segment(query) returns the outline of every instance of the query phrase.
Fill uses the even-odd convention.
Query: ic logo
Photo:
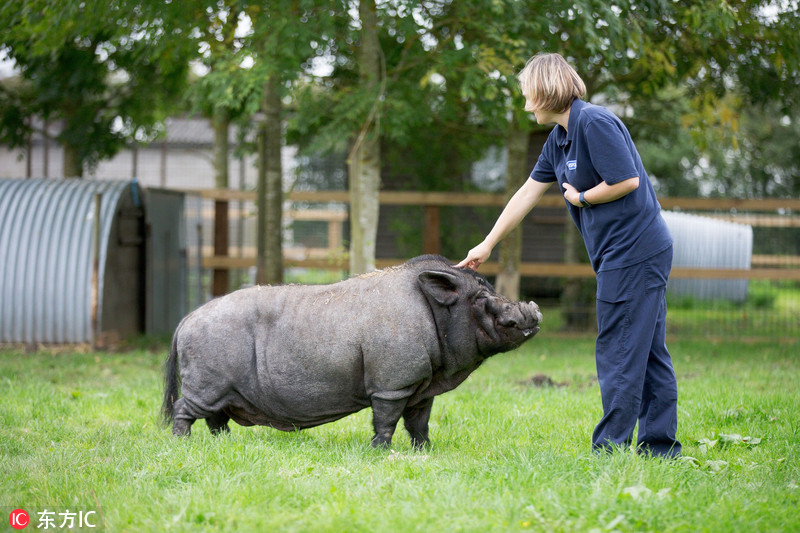
[[[28,526],[29,522],[29,515],[25,510],[17,509],[12,511],[9,517],[10,524],[13,528],[18,530],[23,529]]]

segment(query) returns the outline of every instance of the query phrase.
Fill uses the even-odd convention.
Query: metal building
[[[108,181],[40,179],[0,179],[0,343],[64,343],[109,342],[144,332],[155,333],[170,331],[182,317],[185,308],[184,263],[185,246],[182,228],[183,199],[163,192],[142,190],[135,181]],[[149,199],[153,201],[153,214],[147,207]],[[162,200],[172,204],[167,209]]]
[[[750,269],[753,249],[753,231],[751,226],[702,216],[676,212],[662,211],[663,216],[672,234],[674,241],[673,267],[682,267],[732,269]],[[670,293],[677,296],[690,296],[701,300],[724,299],[741,302],[747,299],[748,280],[744,279],[721,280],[717,279],[682,279],[670,278],[668,288]]]

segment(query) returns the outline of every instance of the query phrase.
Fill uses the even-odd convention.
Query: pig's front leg
[[[429,420],[432,408],[433,400],[433,396],[413,406],[406,408],[403,412],[404,425],[411,437],[412,445],[417,449],[422,449],[430,444],[429,435]]]
[[[375,433],[371,443],[373,447],[389,447],[398,422],[403,414],[408,398],[396,399],[385,399],[377,397],[373,395],[371,401],[373,413],[373,425]]]

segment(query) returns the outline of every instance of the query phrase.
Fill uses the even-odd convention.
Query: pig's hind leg
[[[433,400],[433,396],[421,402],[406,408],[402,413],[405,427],[411,437],[412,445],[418,450],[430,445],[429,434],[429,420],[432,408]]]
[[[218,412],[206,418],[206,422],[212,435],[217,435],[221,433],[230,433],[230,429],[228,425],[230,418],[225,412]]]
[[[181,398],[175,401],[173,411],[173,435],[181,437],[184,436],[189,436],[191,433],[191,427],[196,418],[189,414],[184,398]]]
[[[373,396],[371,400],[373,415],[373,425],[375,434],[371,442],[372,446],[376,448],[381,447],[389,448],[393,434],[406,406],[407,398],[397,399],[384,399]]]
[[[191,433],[191,427],[196,420],[204,418],[212,434],[216,435],[222,432],[229,432],[228,422],[230,418],[224,411],[213,412],[199,406],[184,396],[176,401],[174,405],[173,435],[178,436],[189,436]]]

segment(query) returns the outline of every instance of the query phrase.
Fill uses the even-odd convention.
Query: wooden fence
[[[671,210],[725,212],[709,215],[720,219],[760,226],[791,228],[800,228],[800,216],[788,216],[784,213],[800,213],[800,199],[713,199],[664,197],[659,200],[663,208]],[[379,199],[381,205],[423,206],[424,213],[423,253],[439,253],[441,248],[440,208],[450,206],[498,207],[498,211],[506,204],[503,194],[443,192],[380,192]],[[692,268],[674,267],[671,274],[671,278],[800,280],[800,258],[796,255],[782,256],[753,256],[753,269]],[[577,264],[534,262],[522,262],[519,273],[524,276],[582,278],[595,277],[589,264]],[[222,189],[186,189],[181,192],[215,202],[215,213],[228,208],[229,202],[256,202],[256,192]],[[221,248],[210,248],[203,253],[202,267],[219,271],[254,267],[257,261],[253,252],[241,258],[220,253]],[[304,259],[295,259],[285,252],[284,263],[285,267],[305,267],[322,269],[345,270],[349,267],[345,258],[331,254],[327,257],[308,257]],[[350,203],[347,191],[296,191],[289,194],[287,200],[294,202],[319,203]],[[295,220],[321,220],[329,223],[329,236],[341,235],[341,225],[346,219],[341,212],[313,210],[305,214],[301,211],[290,211]],[[560,195],[545,195],[537,206],[560,207],[565,203]],[[488,262],[481,267],[482,274],[493,275],[499,271],[499,264]],[[406,258],[376,260],[378,268],[402,263]],[[328,244],[333,243],[337,248],[340,243],[335,237]],[[756,216],[752,212],[764,213]]]

